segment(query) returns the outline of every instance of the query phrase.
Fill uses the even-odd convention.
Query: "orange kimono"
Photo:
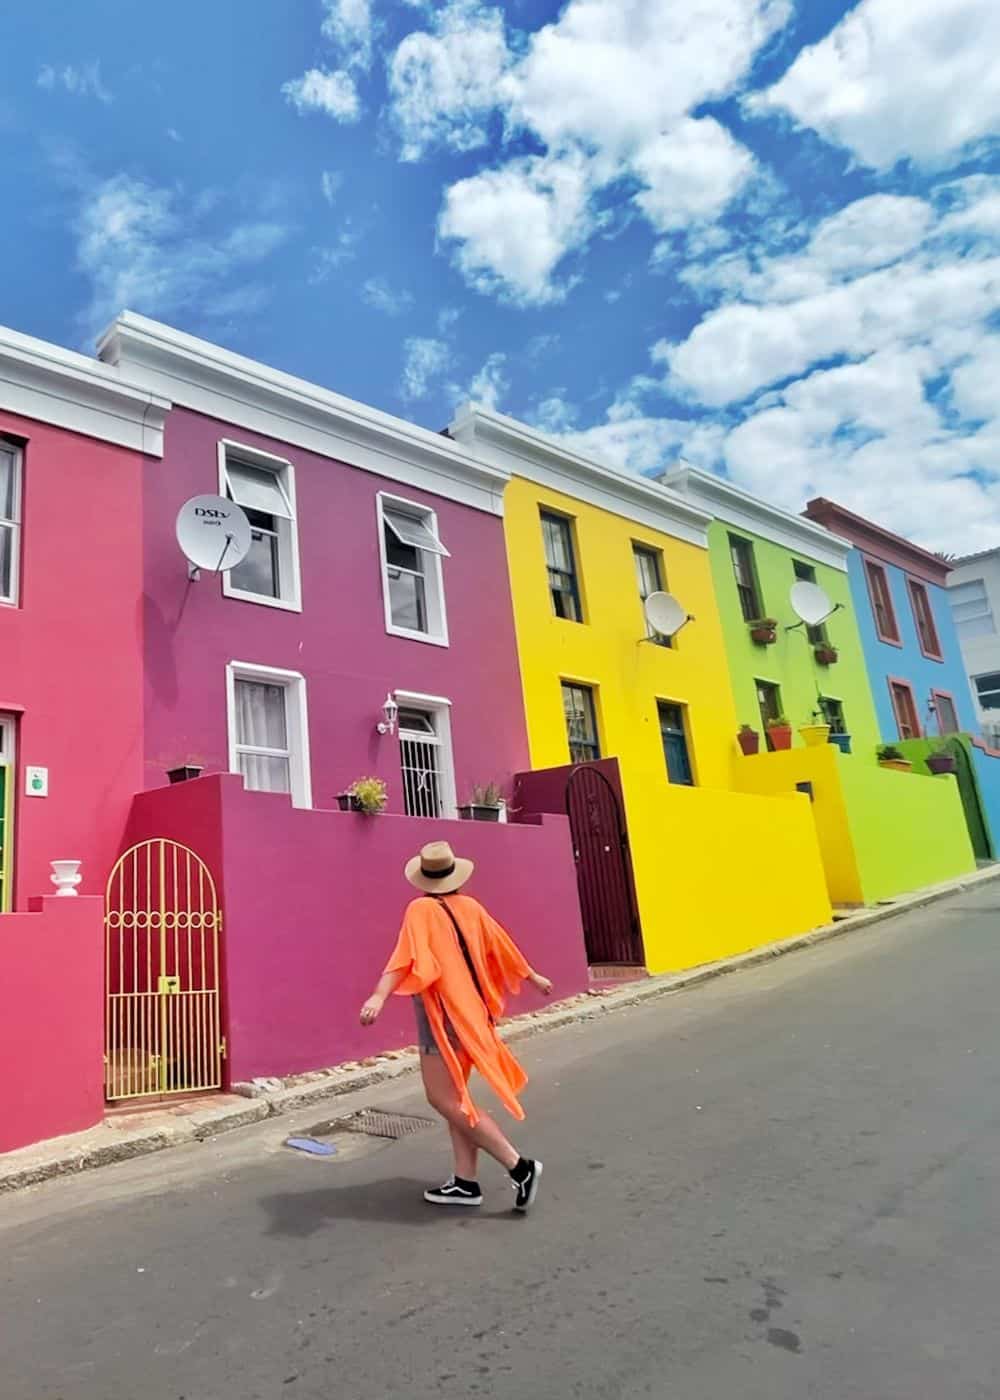
[[[463,1111],[473,1127],[480,1116],[469,1094],[467,1082],[472,1068],[476,1068],[517,1120],[525,1116],[516,1096],[528,1080],[525,1071],[498,1035],[490,1019],[503,1015],[506,993],[518,993],[531,968],[506,932],[473,897],[457,893],[444,897],[463,933],[486,1003],[480,998],[449,916],[434,897],[417,897],[407,908],[395,950],[386,965],[385,972],[404,971],[406,975],[395,991],[400,995],[420,995],[438,1049],[453,1078]],[[445,1030],[445,1015],[454,1029],[459,1045],[456,1050]]]

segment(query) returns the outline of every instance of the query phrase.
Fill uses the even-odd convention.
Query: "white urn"
[[[50,862],[54,873],[50,876],[51,881],[56,887],[56,897],[76,896],[78,892],[76,887],[82,882],[82,876],[78,873],[82,861],[76,860],[56,860]]]

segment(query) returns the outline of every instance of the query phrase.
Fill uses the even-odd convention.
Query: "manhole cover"
[[[362,1110],[350,1115],[315,1125],[310,1131],[313,1136],[322,1137],[343,1131],[396,1140],[436,1126],[437,1120],[411,1115],[407,1115],[372,1108]]]

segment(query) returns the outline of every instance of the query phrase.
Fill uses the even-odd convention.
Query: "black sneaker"
[[[511,1183],[515,1191],[515,1201],[514,1210],[524,1213],[534,1204],[537,1195],[540,1181],[543,1171],[542,1161],[532,1160],[530,1164],[530,1170],[520,1181],[516,1181],[512,1178]]]
[[[428,1203],[445,1206],[479,1207],[483,1199],[481,1190],[478,1185],[459,1184],[452,1176],[444,1184],[437,1188],[431,1188],[424,1192],[424,1198]]]

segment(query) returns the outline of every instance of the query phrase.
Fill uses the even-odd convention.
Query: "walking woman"
[[[524,1156],[509,1142],[491,1116],[474,1105],[467,1086],[472,1067],[477,1069],[515,1119],[525,1116],[516,1096],[528,1080],[524,1070],[497,1034],[496,1021],[503,1013],[506,993],[517,993],[526,980],[547,996],[553,987],[549,979],[534,971],[504,930],[474,898],[458,893],[473,873],[473,861],[455,857],[448,842],[435,842],[424,847],[405,867],[405,876],[422,894],[408,905],[396,947],[375,989],[361,1010],[361,1025],[374,1025],[391,993],[414,997],[423,1081],[428,1102],[448,1123],[454,1156],[454,1174],[442,1186],[424,1192],[426,1200],[434,1205],[476,1207],[482,1203],[477,1164],[480,1149],[506,1167],[515,1193],[515,1209],[524,1212],[535,1202],[543,1163]]]

